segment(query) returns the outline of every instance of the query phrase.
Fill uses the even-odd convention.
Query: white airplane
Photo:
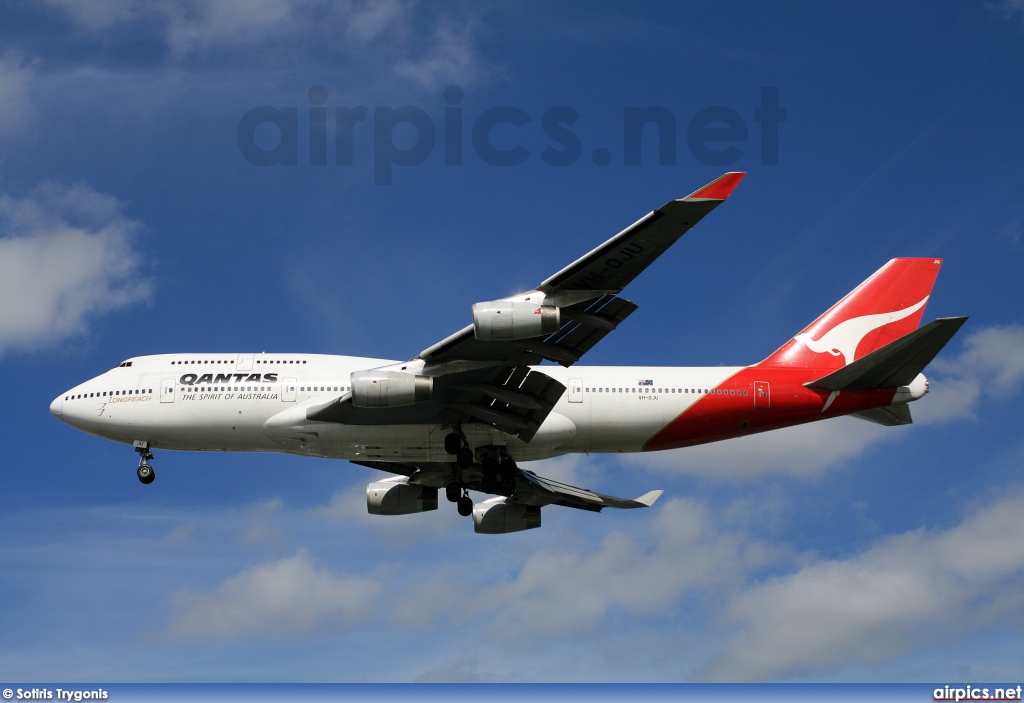
[[[407,361],[290,353],[182,353],[134,357],[56,397],[50,411],[67,424],[100,437],[133,445],[140,456],[137,475],[144,485],[153,482],[152,449],[240,452],[264,451],[343,459],[397,475],[367,485],[368,512],[392,516],[437,509],[439,488],[463,515],[472,515],[477,533],[504,533],[540,527],[542,506],[558,505],[586,509],[651,507],[663,491],[651,491],[631,501],[545,479],[517,464],[572,453],[655,451],[690,446],[850,414],[886,425],[910,424],[909,402],[922,398],[929,386],[921,372],[968,318],[944,318],[918,328],[942,259],[895,258],[764,361],[749,367],[580,367],[575,362],[638,307],[616,295],[679,238],[728,197],[745,173],[728,173],[688,196],[665,204],[526,293],[473,305],[473,323]],[[496,496],[474,506],[469,489]]]

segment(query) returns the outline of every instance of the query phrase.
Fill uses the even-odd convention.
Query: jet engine
[[[474,304],[472,308],[473,312],[475,338],[482,340],[514,340],[531,338],[556,332],[560,326],[560,311],[558,307],[541,305],[528,302],[492,301]]]
[[[474,532],[484,534],[503,534],[541,527],[541,512],[539,507],[513,502],[503,497],[498,497],[476,504],[473,510]]]
[[[409,483],[407,478],[402,476],[371,483],[367,487],[366,491],[367,499],[367,509],[370,514],[387,515],[399,515],[423,512],[438,509],[438,489]]]
[[[352,404],[357,407],[388,407],[409,405],[430,400],[432,396],[432,377],[397,371],[364,370],[351,373],[352,397]]]

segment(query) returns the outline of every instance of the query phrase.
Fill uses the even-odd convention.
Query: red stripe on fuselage
[[[804,384],[828,374],[830,370],[800,368],[790,369],[747,367],[717,386],[712,393],[703,396],[661,430],[644,445],[643,451],[653,451],[685,447],[737,437],[886,406],[892,402],[896,388],[868,391],[844,391],[822,412],[830,393],[805,388]],[[768,408],[755,407],[755,382],[766,382],[768,386]]]

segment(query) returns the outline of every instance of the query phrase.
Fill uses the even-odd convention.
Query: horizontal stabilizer
[[[898,426],[912,424],[912,419],[909,406],[905,404],[891,405],[886,407],[876,408],[853,414],[853,416],[868,421],[885,426]]]
[[[868,354],[838,370],[822,378],[804,385],[811,389],[827,391],[864,391],[885,388],[896,388],[910,384],[933,359],[966,321],[968,317],[938,319]]]

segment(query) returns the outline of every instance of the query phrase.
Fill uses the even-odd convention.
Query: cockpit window
[[[126,361],[121,363],[116,367],[119,368],[124,368],[131,367],[132,365],[132,361]]]

